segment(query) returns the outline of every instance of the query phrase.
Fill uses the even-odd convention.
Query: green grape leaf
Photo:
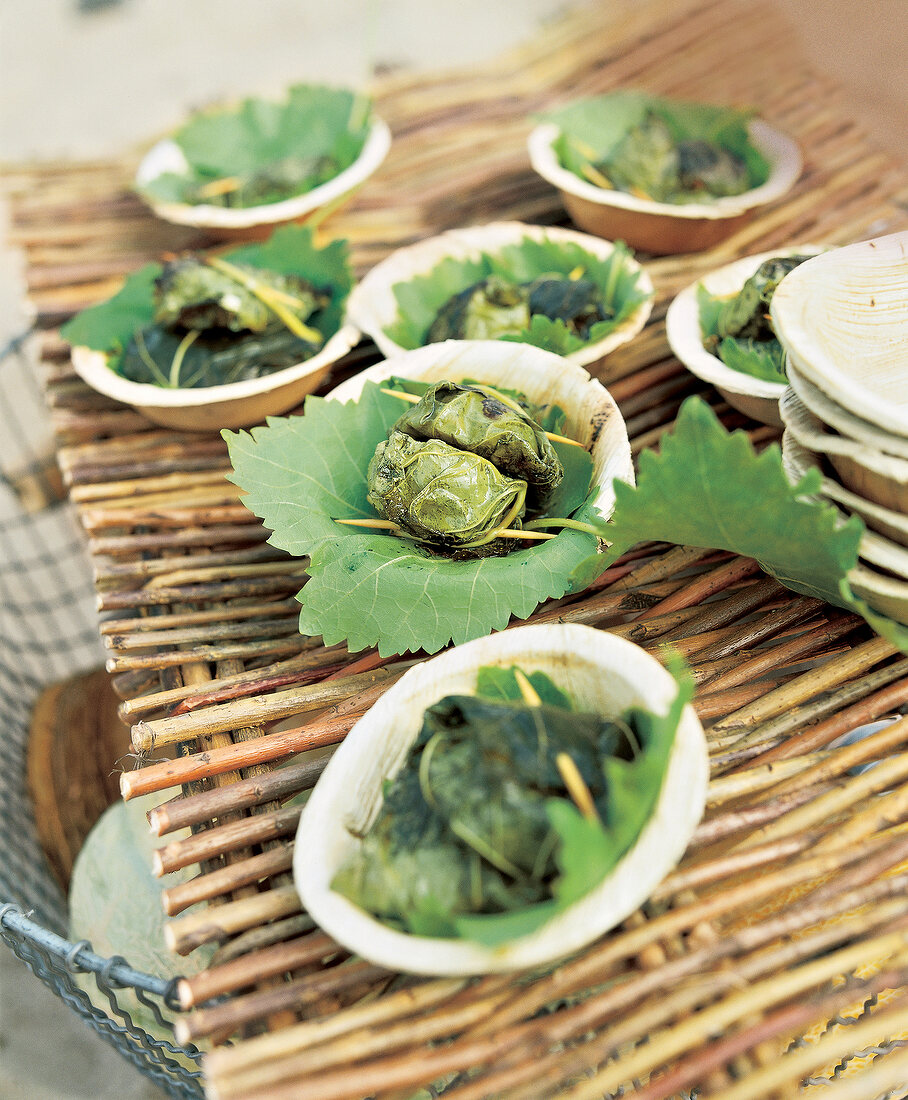
[[[509,913],[456,917],[455,924],[458,935],[491,947],[531,933],[597,887],[635,843],[655,807],[668,766],[669,759],[683,708],[693,697],[693,681],[682,658],[669,653],[667,664],[679,687],[664,716],[634,707],[632,717],[646,749],[630,762],[609,756],[602,762],[608,785],[600,820],[587,820],[567,798],[551,798],[546,805],[549,820],[560,842],[555,852],[559,875],[552,885],[553,899]]]
[[[427,273],[395,285],[392,289],[398,304],[398,318],[383,331],[397,344],[407,349],[413,349],[424,345],[428,331],[441,307],[455,294],[490,276],[497,276],[516,283],[526,283],[546,274],[566,276],[578,270],[596,285],[601,293],[600,301],[613,312],[613,316],[592,326],[587,339],[583,340],[570,332],[565,324],[537,314],[525,332],[501,338],[532,345],[565,355],[604,338],[652,296],[638,287],[640,272],[629,267],[630,251],[619,241],[609,258],[598,257],[573,241],[537,240],[527,237],[496,252],[465,259],[446,257]]]
[[[194,186],[226,177],[251,177],[273,164],[290,160],[300,163],[326,161],[331,166],[300,178],[288,192],[276,193],[259,201],[276,201],[294,194],[302,194],[345,170],[361,153],[371,122],[371,104],[368,98],[350,90],[319,85],[297,85],[290,88],[282,102],[248,98],[236,106],[197,113],[171,136],[186,158],[190,170],[184,175],[168,173],[142,184],[140,190],[153,199],[164,201],[198,201],[190,197]]]
[[[776,340],[756,340],[749,338],[725,337],[718,346],[717,355],[723,363],[732,369],[764,381],[787,384],[787,375],[784,368],[784,354],[780,343]]]
[[[479,669],[477,676],[476,695],[495,700],[518,702],[523,700],[524,696],[516,675],[517,667],[484,666]],[[574,709],[570,696],[556,685],[546,673],[538,670],[525,675],[544,705],[558,707],[568,710]]]
[[[511,617],[526,618],[545,599],[574,591],[589,583],[602,567],[597,538],[590,533],[563,528],[554,539],[498,557],[456,561],[434,554],[411,540],[336,523],[335,519],[376,517],[367,499],[366,471],[374,450],[400,415],[400,400],[367,382],[360,400],[346,404],[308,396],[302,417],[274,418],[248,432],[224,432],[234,470],[229,478],[246,491],[245,503],[272,531],[271,542],[293,554],[310,556],[309,579],[299,596],[302,607],[299,627],[304,634],[322,635],[326,645],[345,640],[351,652],[377,645],[382,655],[422,649],[433,653],[452,641],[459,643],[505,627]],[[593,490],[578,494],[576,478],[590,477],[579,464],[564,479],[572,482],[571,496],[585,501],[572,517],[605,531],[605,524],[592,505]]]
[[[333,241],[320,249],[314,245],[311,230],[302,226],[289,225],[277,229],[265,242],[235,248],[222,255],[227,260],[281,273],[303,276],[319,288],[330,288],[331,300],[325,308],[312,315],[308,322],[328,340],[342,325],[345,303],[353,282],[346,240]],[[110,354],[109,366],[115,370],[123,350],[137,330],[152,323],[154,316],[153,296],[154,282],[162,271],[161,264],[149,264],[130,275],[119,292],[106,301],[82,311],[61,328],[60,335],[74,346],[85,346]]]
[[[810,499],[820,489],[820,473],[813,469],[794,487],[784,475],[779,448],[773,444],[757,455],[744,431],[726,432],[706,402],[692,397],[683,403],[673,431],[662,437],[659,454],[647,450],[640,455],[637,488],[615,481],[616,505],[608,529],[610,563],[637,543],[650,540],[721,549],[755,558],[765,570],[794,591],[845,607],[863,616],[874,630],[908,651],[908,629],[873,610],[852,592],[846,575],[855,566],[864,525],[855,515],[843,524],[838,510],[819,499]]]
[[[559,127],[560,132],[552,147],[564,167],[589,182],[583,171],[585,164],[606,162],[623,138],[651,112],[664,120],[676,141],[701,139],[713,143],[742,158],[746,164],[751,188],[763,184],[769,176],[769,163],[750,141],[747,126],[752,113],[729,107],[669,100],[630,91],[620,91],[579,100],[540,116]]]

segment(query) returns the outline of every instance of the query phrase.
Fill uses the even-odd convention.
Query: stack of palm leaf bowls
[[[773,324],[786,351],[789,386],[779,406],[784,424],[783,456],[789,478],[797,480],[811,467],[818,467],[823,475],[821,494],[847,514],[858,514],[868,528],[860,544],[860,562],[849,578],[854,590],[876,609],[901,622],[908,623],[908,233],[904,232],[829,251],[806,262],[784,279],[770,306]]]

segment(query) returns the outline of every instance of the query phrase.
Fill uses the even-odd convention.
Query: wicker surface
[[[897,714],[908,701],[908,662],[853,616],[788,592],[746,559],[696,549],[645,546],[615,565],[586,594],[543,607],[532,619],[589,623],[655,648],[668,639],[689,657],[698,682],[697,709],[709,732],[714,767],[709,809],[683,865],[625,926],[550,973],[469,981],[413,981],[347,957],[302,914],[289,877],[298,795],[318,778],[324,755],[406,665],[299,637],[294,598],[306,566],[265,545],[265,534],[224,479],[227,453],[219,437],[153,429],[142,417],[87,390],[73,374],[53,327],[75,310],[112,293],[122,275],[162,251],[206,242],[152,219],[126,189],[135,158],[118,163],[45,166],[9,172],[14,240],[25,248],[30,295],[45,333],[43,361],[64,474],[89,538],[110,668],[141,766],[124,778],[127,794],[158,791],[159,870],[199,864],[199,878],[165,894],[173,948],[184,954],[211,940],[221,944],[211,968],[183,985],[182,1040],[224,1042],[205,1062],[210,1096],[245,1098],[404,1097],[433,1082],[454,1098],[613,1095],[623,1086],[647,1100],[690,1092],[727,1098],[786,1096],[819,1082],[835,1098],[904,1095],[908,1056],[892,1038],[908,1032],[908,1003],[901,991],[908,965],[908,718],[855,745],[831,748],[832,741],[862,723]],[[617,20],[592,7],[572,14],[518,54],[470,75],[385,82],[376,93],[396,139],[385,167],[329,229],[350,239],[361,271],[398,246],[444,228],[503,217],[550,223],[564,220],[555,194],[529,171],[524,144],[532,111],[563,99],[627,84],[686,98],[751,104],[802,143],[806,169],[793,193],[709,254],[648,262],[659,299],[645,333],[610,358],[602,376],[624,412],[635,452],[657,443],[686,395],[701,392],[730,427],[744,426],[759,445],[776,436],[728,409],[668,354],[662,318],[673,293],[701,273],[740,255],[798,242],[843,243],[906,227],[907,174],[862,136],[838,90],[803,67],[788,29],[764,6],[717,0],[692,4],[652,2]],[[376,358],[364,344],[334,374],[332,383]],[[189,824],[193,838],[168,844],[168,832]]]

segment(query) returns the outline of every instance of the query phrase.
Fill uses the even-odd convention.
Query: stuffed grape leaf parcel
[[[503,629],[511,617],[526,618],[545,600],[583,589],[604,567],[597,536],[586,531],[563,529],[553,539],[501,556],[456,561],[436,554],[412,541],[383,532],[338,525],[337,519],[374,519],[376,514],[367,499],[367,468],[376,448],[403,412],[400,399],[367,382],[359,399],[349,403],[309,396],[302,417],[269,418],[267,424],[247,432],[224,431],[233,468],[230,479],[245,491],[244,504],[274,532],[268,541],[294,555],[310,557],[308,580],[299,596],[301,633],[322,636],[326,646],[345,640],[351,652],[376,645],[382,655],[421,650],[431,652]],[[591,503],[595,489],[590,490],[591,458],[578,447],[564,446],[567,485],[559,490],[558,513],[604,531],[604,521]]]

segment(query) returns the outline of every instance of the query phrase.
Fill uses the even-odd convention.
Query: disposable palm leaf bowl
[[[609,716],[634,705],[665,714],[678,685],[658,662],[634,644],[591,628],[575,625],[542,625],[516,628],[458,646],[409,671],[361,719],[338,748],[312,794],[302,816],[295,845],[294,878],[304,906],[320,926],[343,945],[372,962],[396,970],[429,975],[469,975],[543,966],[582,948],[634,912],[681,857],[704,808],[708,771],[704,733],[690,705],[684,708],[654,810],[631,848],[594,889],[534,932],[493,947],[469,940],[426,937],[396,931],[333,890],[330,885],[340,867],[354,854],[381,807],[383,783],[397,773],[420,730],[424,709],[449,694],[474,692],[479,667],[516,665],[526,673],[541,670],[570,695],[577,708]]]
[[[575,224],[590,233],[612,240],[622,240],[632,247],[659,255],[704,251],[716,245],[745,224],[757,208],[777,200],[793,186],[801,171],[801,156],[797,145],[789,137],[762,120],[756,119],[748,123],[750,142],[769,162],[770,174],[764,183],[739,195],[718,198],[708,203],[673,204],[657,202],[620,191],[601,188],[580,178],[561,164],[553,148],[560,129],[555,123],[542,123],[531,132],[528,142],[530,160],[535,171],[559,190],[562,201]]]
[[[778,404],[786,388],[785,383],[760,379],[730,367],[704,347],[697,288],[701,285],[714,297],[730,297],[738,293],[763,262],[778,256],[809,254],[821,251],[815,246],[785,248],[747,257],[713,271],[682,290],[670,304],[666,316],[666,335],[673,353],[695,376],[713,385],[730,405],[755,420],[776,427],[782,427]]]
[[[802,403],[821,421],[835,432],[858,443],[899,458],[908,459],[908,438],[884,431],[878,425],[857,416],[833,400],[789,362],[787,368],[789,383]]]
[[[577,245],[599,260],[608,260],[615,250],[614,243],[564,228],[535,226],[517,222],[497,222],[482,226],[451,230],[394,252],[365,275],[351,295],[348,304],[348,314],[361,330],[371,337],[384,355],[389,358],[407,350],[384,331],[399,318],[400,308],[394,293],[395,285],[408,282],[416,276],[427,275],[445,259],[478,260],[482,254],[495,254],[505,247],[527,240]],[[636,336],[643,328],[651,312],[653,288],[649,275],[629,256],[625,263],[630,270],[638,272],[637,287],[649,297],[603,338],[569,353],[566,358],[593,371],[604,362],[607,355]]]
[[[260,423],[266,416],[284,413],[297,405],[322,382],[334,364],[358,342],[361,333],[352,324],[346,323],[329,338],[318,352],[308,359],[259,378],[209,387],[169,389],[151,384],[134,382],[116,373],[109,364],[110,354],[82,346],[72,348],[72,362],[76,371],[87,384],[104,395],[131,406],[156,424],[188,431],[215,431],[225,428],[238,428]]]
[[[794,483],[800,480],[809,469],[816,468],[823,474],[821,493],[827,499],[860,516],[867,526],[895,543],[908,547],[908,515],[903,515],[866,499],[846,488],[836,480],[825,475],[820,457],[805,448],[795,440],[790,431],[783,433],[782,455],[784,464],[790,480]]]
[[[872,529],[867,529],[862,536],[859,549],[860,556],[871,566],[877,566],[893,574],[899,579],[908,580],[908,547]],[[786,431],[783,435],[782,452],[783,467],[791,484],[798,483],[816,462],[815,457],[798,444],[790,432]],[[855,513],[861,516],[860,508],[850,508],[842,497],[826,492],[826,481],[819,495],[838,508],[844,519]]]
[[[784,424],[798,442],[809,450],[825,456],[833,467],[844,485],[858,495],[903,515],[908,515],[908,460],[885,454],[876,449],[843,436],[825,431],[823,425],[800,400],[794,390],[789,387],[780,403],[780,410]]]
[[[810,260],[789,274],[774,294],[770,309],[773,325],[795,370],[854,415],[876,425],[885,432],[908,439],[908,230],[829,251]]]
[[[604,517],[611,515],[615,501],[613,478],[634,484],[634,469],[625,423],[617,406],[607,390],[581,367],[549,352],[527,345],[497,341],[446,341],[407,352],[366,369],[340,385],[327,395],[329,399],[344,401],[357,400],[366,381],[380,383],[394,377],[426,382],[473,380],[493,387],[521,391],[531,402],[558,405],[566,415],[564,434],[576,440],[589,450],[593,461],[592,481],[597,487],[594,503]]]
[[[221,239],[264,239],[278,225],[293,223],[305,223],[327,208],[334,212],[376,171],[386,157],[391,145],[391,131],[382,119],[374,119],[358,158],[335,177],[309,191],[277,202],[241,208],[220,207],[209,203],[195,204],[161,201],[148,194],[145,186],[164,173],[186,174],[189,167],[179,145],[171,139],[165,139],[153,146],[140,163],[135,179],[136,190],[157,216],[171,223],[203,229],[211,236]]]

